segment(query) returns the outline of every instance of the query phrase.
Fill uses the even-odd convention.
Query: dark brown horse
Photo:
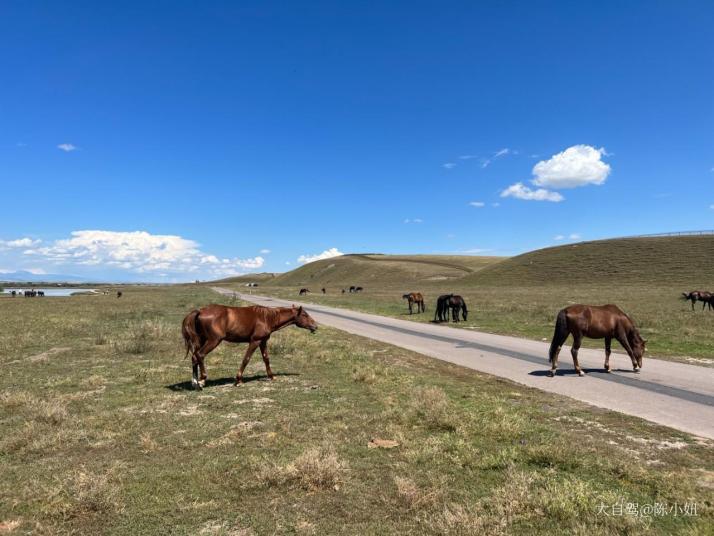
[[[308,288],[302,288],[299,290],[299,294],[300,296],[305,295],[310,292]]]
[[[692,310],[694,310],[695,303],[698,301],[704,302],[703,303],[702,311],[709,305],[710,311],[714,306],[714,296],[711,292],[695,290],[688,293],[682,293],[683,298],[686,300],[691,301]]]
[[[551,364],[550,377],[554,376],[557,368],[559,353],[563,344],[570,334],[574,335],[571,351],[575,368],[580,377],[585,375],[578,363],[578,353],[583,337],[598,339],[605,338],[605,370],[610,373],[610,366],[611,342],[613,338],[617,340],[627,352],[631,359],[634,371],[638,372],[641,367],[647,341],[642,338],[632,320],[614,304],[595,306],[577,304],[562,309],[557,315],[554,335],[549,352],[549,360]]]
[[[259,346],[269,379],[274,380],[274,375],[270,367],[267,347],[267,343],[272,333],[293,324],[301,328],[308,329],[314,333],[318,327],[314,319],[301,307],[284,307],[274,308],[258,306],[234,307],[213,304],[191,312],[183,319],[182,332],[186,347],[186,357],[190,352],[192,356],[192,384],[195,389],[202,389],[205,385],[207,377],[204,361],[205,357],[223,341],[238,343],[245,342],[249,343],[235,380],[235,385],[243,383],[243,372],[254,352]]]
[[[401,297],[407,300],[408,304],[409,314],[411,315],[413,311],[413,305],[416,304],[417,308],[417,314],[425,311],[425,306],[424,299],[422,294],[418,292],[413,292],[411,293],[405,294]]]

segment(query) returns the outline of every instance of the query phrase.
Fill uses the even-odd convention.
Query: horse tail
[[[184,359],[188,358],[189,353],[194,354],[200,347],[200,337],[197,328],[198,318],[200,313],[199,310],[192,310],[184,319],[182,325],[182,334],[185,342],[186,352]]]
[[[549,362],[552,364],[559,347],[561,347],[569,335],[567,324],[567,314],[565,309],[562,309],[557,315],[554,333],[549,352]]]
[[[466,302],[462,300],[462,316],[464,321],[468,320],[467,319],[468,310],[467,307]]]

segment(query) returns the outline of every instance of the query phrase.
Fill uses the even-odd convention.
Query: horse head
[[[293,309],[295,314],[295,325],[301,328],[310,330],[312,334],[319,328],[315,320],[307,313],[302,306],[296,309],[293,305]]]

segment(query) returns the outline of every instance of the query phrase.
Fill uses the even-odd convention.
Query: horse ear
[[[298,314],[301,314],[303,310],[303,308],[301,305],[298,309]]]

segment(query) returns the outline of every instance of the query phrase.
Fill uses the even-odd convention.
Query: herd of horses
[[[344,294],[347,292],[352,293],[358,293],[364,291],[363,287],[359,286],[350,286],[348,291],[341,289],[341,293]],[[305,295],[312,292],[307,288],[301,288],[299,291],[299,296]],[[322,295],[327,294],[327,289],[323,287],[321,290]]]
[[[703,302],[702,311],[708,306],[710,311],[714,309],[714,293],[707,291],[694,290],[686,293],[682,293],[682,297],[686,300],[691,301],[692,310],[696,309],[695,308],[695,303],[699,301]]]
[[[212,305],[190,312],[183,320],[182,329],[187,355],[191,354],[193,371],[192,386],[197,389],[202,389],[206,382],[205,357],[223,341],[234,342],[248,342],[248,347],[236,376],[235,385],[243,383],[243,372],[255,350],[260,348],[268,377],[274,380],[274,375],[270,367],[267,344],[272,333],[285,327],[292,325],[315,332],[319,326],[304,308],[295,306],[274,308],[258,306],[242,307],[230,307],[219,305]],[[567,338],[572,335],[571,355],[576,373],[581,376],[585,374],[578,361],[578,353],[584,338],[604,339],[605,353],[604,370],[611,372],[610,360],[612,340],[618,341],[630,358],[634,372],[640,372],[647,342],[641,335],[633,320],[615,304],[597,306],[578,304],[561,309],[556,316],[555,327],[548,353],[551,377],[556,375],[560,351]],[[444,294],[437,298],[434,322],[448,322],[450,314],[452,321],[467,320],[468,310],[463,297],[453,294]],[[703,302],[703,308],[714,309],[714,293],[705,291],[690,291],[681,295],[685,299],[691,301],[693,310],[697,301]],[[424,296],[419,292],[411,292],[401,296],[407,301],[409,314],[426,312]],[[364,288],[351,286],[349,292],[361,292]],[[306,288],[301,288],[298,295],[304,295],[311,291]],[[322,293],[326,295],[326,289],[322,287]]]
[[[44,291],[40,290],[33,289],[29,290],[21,291],[12,290],[10,293],[12,297],[23,296],[27,298],[34,297],[44,297],[45,295]]]

